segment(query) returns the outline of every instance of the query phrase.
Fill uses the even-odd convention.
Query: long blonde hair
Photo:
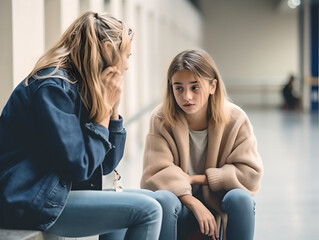
[[[38,79],[43,79],[54,76],[60,67],[61,68],[69,70],[74,78],[73,80],[80,82],[80,92],[83,103],[90,112],[90,117],[98,121],[102,119],[108,111],[103,99],[105,93],[103,85],[100,79],[100,74],[106,67],[115,65],[120,60],[121,54],[125,52],[131,43],[133,35],[132,30],[126,27],[124,23],[105,13],[99,14],[92,12],[86,12],[74,21],[63,34],[56,44],[43,55],[36,64],[32,71],[28,76],[25,83],[28,84],[28,79],[32,76]],[[55,67],[54,71],[48,75],[44,76],[39,76],[36,74],[38,71],[48,67]],[[60,77],[68,81],[72,81],[71,79],[67,79]]]
[[[217,82],[215,93],[209,97],[209,103],[207,113],[207,120],[212,118],[215,123],[223,123],[227,122],[229,117],[224,105],[228,99],[226,90],[220,74],[214,61],[208,53],[203,50],[187,50],[178,54],[172,61],[169,67],[167,74],[167,78],[166,89],[164,97],[163,106],[164,122],[171,126],[175,126],[179,117],[183,114],[182,110],[178,105],[175,99],[172,87],[172,78],[175,73],[179,71],[185,70],[190,71],[198,82],[205,80],[209,81],[211,83],[215,78]]]

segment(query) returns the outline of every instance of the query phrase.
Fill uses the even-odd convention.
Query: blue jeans
[[[221,206],[223,211],[228,214],[227,228],[226,233],[227,231],[227,240],[254,240],[255,220],[255,203],[252,197],[246,190],[240,189],[233,189],[226,194],[223,199]]]
[[[227,192],[223,198],[221,204],[222,211],[226,213],[228,217],[227,226],[226,230],[227,240],[253,240],[254,235],[255,223],[255,203],[252,197],[246,190],[240,189],[234,189]],[[178,215],[178,239],[183,240],[188,238],[192,233],[198,229],[198,224],[196,219],[194,215],[187,207],[183,205],[182,209]],[[201,194],[197,194],[196,197],[201,200],[204,204]],[[214,215],[216,215],[216,211],[206,206],[212,213]],[[223,234],[221,230],[220,238],[221,240]]]
[[[163,211],[161,205],[154,199],[144,192],[151,192],[143,190],[130,191],[119,192],[111,191],[71,191],[65,207],[58,219],[47,231],[60,236],[69,237],[80,237],[105,234],[106,233],[126,228],[125,240],[134,240],[138,239],[143,240],[157,240],[160,234]],[[166,196],[170,197],[172,193],[165,191],[159,191],[158,195],[164,198]]]
[[[228,215],[227,230],[227,240],[252,240],[254,235],[255,221],[255,203],[251,195],[246,190],[240,189],[233,189],[226,193],[222,200],[221,207],[224,212]],[[144,193],[157,200],[161,205],[163,209],[163,218],[160,240],[177,240],[175,239],[183,240],[187,239],[192,233],[198,229],[198,223],[193,213],[184,205],[182,205],[178,198],[172,193],[164,191],[159,191],[153,192],[145,190]],[[100,240],[120,240],[124,239],[125,231],[124,229],[100,236]],[[205,204],[200,191],[199,194],[194,195]],[[215,210],[207,206],[210,211],[215,215],[217,214]],[[220,239],[222,239],[223,233],[221,230]],[[128,190],[131,191],[142,191],[140,190]],[[205,239],[204,234],[202,239]],[[207,239],[211,239],[208,236]]]
[[[177,227],[178,213],[181,212],[182,206],[181,202],[176,195],[168,191],[163,190],[159,190],[154,192],[149,190],[141,189],[131,189],[123,191],[130,193],[141,193],[151,197],[161,204],[163,217],[159,240],[177,240]],[[122,230],[115,231],[102,235],[100,235],[99,240],[120,240],[124,239],[127,229],[120,229]],[[141,239],[140,237],[135,239]]]

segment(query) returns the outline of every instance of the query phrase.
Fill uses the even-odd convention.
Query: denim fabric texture
[[[23,81],[15,88],[3,110],[0,120],[0,227],[11,228],[33,229],[46,230],[54,223],[64,207],[73,184],[90,179],[96,170],[105,174],[110,172],[116,167],[123,155],[124,145],[126,137],[126,131],[123,127],[123,119],[116,121],[110,121],[109,130],[89,119],[89,114],[82,102],[79,92],[79,82],[71,83],[72,77],[64,70],[60,69],[50,77],[42,80],[31,78],[27,87]],[[48,68],[38,72],[38,75],[49,75],[55,68]]]
[[[249,192],[243,189],[232,189],[225,194],[222,200],[221,205],[222,211],[226,213],[228,217],[226,232],[226,235],[223,231],[221,226],[220,233],[220,240],[225,239],[225,235],[227,236],[227,240],[254,240],[255,222],[255,202],[253,198],[249,193]],[[197,220],[191,210],[189,210],[184,204],[181,210],[178,214],[178,240],[185,240],[196,239],[201,240],[212,239],[202,234],[201,234],[199,229]],[[204,203],[200,190],[194,195]],[[215,217],[218,213],[207,205],[206,206],[212,213]]]
[[[125,201],[131,201],[130,198],[134,197],[135,194],[141,195],[148,196],[156,200],[160,204],[162,209],[163,217],[161,224],[160,235],[158,240],[177,240],[177,229],[178,213],[180,213],[182,208],[182,204],[177,196],[171,192],[166,190],[162,190],[152,191],[144,189],[127,189],[122,192],[129,193],[129,194]],[[127,228],[125,228],[118,230],[109,232],[105,234],[99,236],[99,240],[120,240],[127,239],[127,232],[129,232]],[[134,209],[134,206],[130,207]],[[108,222],[107,218],[105,221]],[[141,202],[138,206],[142,204]],[[132,212],[132,210],[128,212]]]
[[[153,239],[160,240],[176,240],[177,236],[177,214],[180,210],[182,205],[176,195],[171,192],[164,190],[153,191],[142,189],[124,189],[123,192],[115,192],[114,190],[94,191],[71,191],[70,196],[64,210],[54,225],[47,230],[50,233],[63,236],[74,237],[86,236],[91,234],[100,235],[98,240],[120,240],[127,239],[140,240],[144,239],[149,240]],[[82,211],[89,208],[91,211]]]

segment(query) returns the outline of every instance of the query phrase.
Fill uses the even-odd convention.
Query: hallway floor
[[[256,229],[255,240],[278,239],[283,240],[287,239],[292,240],[306,239],[313,240],[319,239],[319,168],[319,126],[318,113],[314,114],[273,110],[260,111],[249,110],[247,113],[251,121],[258,140],[260,153],[263,159],[265,171],[261,190],[256,197]]]
[[[252,124],[258,141],[259,151],[263,159],[265,171],[261,189],[255,198],[256,204],[256,223],[255,240],[267,240],[271,239],[286,240],[297,240],[302,239],[315,240],[319,239],[319,124],[318,113],[314,114],[299,112],[291,112],[274,109],[261,110],[247,109],[246,112],[249,117]],[[124,159],[120,165],[119,169],[122,176],[122,185],[126,188],[138,187],[138,181],[141,170],[136,170],[143,161],[140,155],[137,160],[131,161]]]

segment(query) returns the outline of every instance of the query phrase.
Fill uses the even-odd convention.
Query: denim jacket
[[[37,80],[31,77],[27,86],[22,82],[15,89],[9,99],[0,117],[0,227],[11,228],[46,230],[53,224],[63,209],[73,184],[90,180],[97,173],[108,174],[114,169],[122,158],[126,136],[126,132],[123,126],[123,119],[117,120],[111,120],[108,129],[96,123],[89,118],[89,114],[82,101],[79,92],[79,83],[71,83],[72,79],[65,70],[60,69],[52,76],[43,80]],[[54,70],[54,68],[48,68],[40,71],[37,75],[46,75]],[[67,81],[56,76],[63,77],[71,81]]]

